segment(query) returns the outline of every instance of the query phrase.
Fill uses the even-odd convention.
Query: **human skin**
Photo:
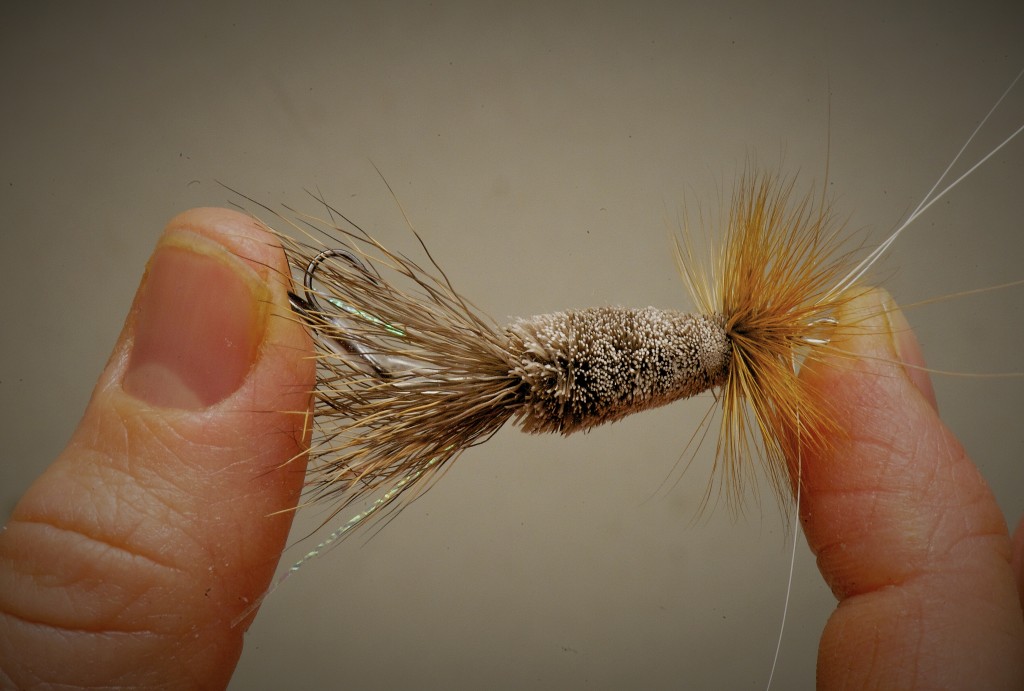
[[[201,208],[172,219],[153,256],[120,338],[71,443],[21,499],[0,537],[0,682],[3,688],[106,687],[180,689],[225,687],[237,663],[248,621],[231,625],[271,582],[291,521],[302,485],[309,399],[315,376],[310,338],[288,310],[285,259],[274,238],[243,213]],[[850,307],[877,315],[839,346],[852,356],[806,364],[801,377],[828,394],[848,431],[825,456],[802,458],[801,520],[824,577],[840,601],[823,634],[818,663],[818,685],[827,688],[1024,688],[1024,619],[1021,609],[1023,535],[1018,527],[1014,550],[1001,514],[982,478],[939,418],[926,373],[891,362],[922,363],[909,326],[883,293],[871,293]]]
[[[819,647],[817,677],[819,689],[1024,689],[1024,579],[1021,568],[1024,533],[1019,525],[1012,544],[1003,517],[988,486],[956,438],[938,417],[938,408],[919,345],[903,315],[884,291],[872,291],[852,303],[837,318],[858,327],[832,343],[842,354],[806,363],[800,377],[829,400],[845,431],[825,453],[804,458],[801,518],[806,538],[824,578],[840,603],[826,624]]]
[[[293,513],[274,513],[297,505],[305,468],[303,415],[283,412],[307,410],[314,372],[309,335],[291,316],[286,293],[287,264],[276,241],[244,214],[207,208],[184,213],[170,222],[149,264],[123,330],[84,415],[67,448],[22,497],[0,537],[0,683],[1,688],[223,688],[240,657],[246,623],[232,628],[232,620],[268,586],[286,540]]]

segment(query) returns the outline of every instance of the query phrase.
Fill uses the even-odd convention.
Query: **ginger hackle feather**
[[[842,431],[828,400],[804,386],[798,376],[798,367],[814,350],[827,349],[834,329],[851,328],[855,325],[834,323],[832,316],[836,309],[860,293],[856,285],[841,285],[855,263],[859,247],[851,247],[841,238],[842,224],[837,221],[827,201],[810,193],[794,200],[794,182],[765,172],[748,171],[734,188],[719,247],[707,258],[697,255],[691,229],[686,228],[676,243],[678,266],[691,296],[702,312],[721,315],[732,346],[732,357],[719,396],[721,411],[714,475],[722,481],[719,487],[732,507],[742,506],[744,488],[756,480],[757,464],[750,461],[761,457],[763,469],[782,506],[787,508],[799,453],[833,443]],[[709,500],[713,489],[710,483],[704,502]]]

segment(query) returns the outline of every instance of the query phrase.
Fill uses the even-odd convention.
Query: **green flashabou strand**
[[[392,334],[399,337],[405,337],[405,332],[389,323],[372,314],[351,306],[335,298],[327,297],[328,302],[339,309],[347,313],[361,318],[366,321],[382,327]]]
[[[298,571],[305,562],[319,555],[323,549],[327,547],[393,500],[403,489],[423,475],[426,471],[437,463],[438,458],[434,457],[421,468],[405,476],[382,496],[375,500],[369,508],[362,512],[355,515],[344,524],[330,533],[327,537],[314,548],[291,566],[288,570],[289,574]],[[286,574],[279,583],[286,578]]]
[[[232,620],[232,627],[237,625],[256,610],[268,596],[272,593],[290,576],[296,572],[308,561],[318,556],[321,552],[396,498],[400,492],[418,479],[439,461],[439,457],[434,457],[418,470],[405,476],[383,495],[374,501],[370,507],[361,513],[355,515],[344,524],[333,531],[313,549],[289,567],[264,593]]]

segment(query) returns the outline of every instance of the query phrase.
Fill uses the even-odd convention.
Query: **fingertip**
[[[91,658],[89,684],[104,677],[131,680],[165,678],[226,679],[239,656],[244,627],[232,627],[232,620],[263,592],[273,576],[302,486],[315,367],[309,335],[289,309],[287,263],[275,235],[249,216],[224,209],[196,209],[172,218],[158,244],[120,338],[69,446],[20,501],[0,539],[0,610],[9,615],[5,641],[25,652],[17,662],[23,669],[46,669],[53,684],[83,681],[74,659]],[[60,632],[70,629],[84,633],[67,643]],[[113,642],[100,640],[104,631],[120,632]]]
[[[956,438],[939,419],[919,347],[899,309],[883,291],[865,291],[837,315],[840,323],[829,354],[813,360],[801,371],[801,380],[828,401],[844,432],[804,459],[801,516],[806,536],[822,574],[840,602],[825,628],[819,653],[819,684],[897,688],[916,683],[927,685],[943,677],[954,686],[992,679],[998,684],[1021,679],[1020,654],[1024,637],[1017,590],[1010,567],[1010,547],[1004,519],[987,485]]]
[[[148,458],[169,473],[191,460],[196,477],[181,487],[180,501],[197,509],[191,529],[220,550],[231,554],[228,580],[237,579],[239,603],[245,605],[264,590],[280,555],[302,484],[311,425],[309,397],[315,382],[315,361],[308,331],[290,309],[288,263],[277,234],[252,216],[224,208],[198,208],[183,212],[169,221],[149,264],[122,338],[129,352],[123,374],[115,366],[108,369],[109,385],[97,387],[121,412],[132,439],[168,435],[172,441],[158,440],[167,453],[154,452]],[[220,507],[218,516],[203,516],[209,507]],[[189,391],[179,398],[179,379]],[[155,372],[153,381],[139,385]],[[170,283],[158,290],[157,282]],[[150,293],[161,293],[155,302]]]
[[[194,232],[222,245],[234,255],[249,263],[262,278],[276,277],[280,282],[287,283],[288,268],[277,234],[253,216],[236,210],[217,207],[200,207],[187,210],[176,215],[166,225],[165,234],[181,231]]]
[[[950,507],[965,510],[963,527],[980,532],[997,532],[1005,525],[987,486],[962,447],[937,415],[932,388],[913,376],[907,362],[923,368],[924,360],[905,319],[885,291],[869,289],[846,305],[837,316],[841,324],[830,354],[815,360],[801,372],[801,379],[830,402],[833,416],[842,424],[842,433],[819,451],[820,456],[808,455],[804,469],[804,514],[814,518],[804,523],[809,542],[818,555],[825,577],[840,598],[903,580],[926,564],[936,540],[957,538],[936,526]]]
[[[841,304],[835,316],[839,324],[833,336],[829,350],[833,355],[831,365],[836,367],[842,359],[866,372],[890,377],[904,377],[936,411],[937,405],[934,389],[924,357],[923,350],[906,317],[892,297],[884,288],[864,288],[848,301]]]
[[[291,375],[311,383],[311,369],[307,355],[311,347],[308,334],[291,312],[287,295],[290,285],[289,267],[277,235],[255,218],[239,212],[220,208],[199,208],[185,211],[169,221],[151,257],[114,356],[121,352],[124,368],[108,367],[97,390],[118,387],[144,402],[160,407],[199,409],[220,403],[238,390],[260,362],[266,371],[255,378],[274,377],[279,365],[292,370]],[[278,351],[293,349],[285,358],[267,358],[268,351]]]
[[[887,291],[881,288],[874,288],[850,305],[852,309],[866,312],[868,316],[868,333],[877,328],[878,333],[887,335],[892,356],[892,362],[902,366],[902,373],[934,409],[939,410],[933,384],[924,356],[922,347],[903,312]]]

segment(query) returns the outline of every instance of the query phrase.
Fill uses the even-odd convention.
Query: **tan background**
[[[828,90],[831,86],[831,180],[840,211],[878,240],[922,196],[976,123],[1024,63],[1024,7],[1019,3],[923,3],[914,11],[872,1],[848,10],[803,3],[718,3],[714,10],[668,3],[420,3],[415,6],[326,3],[144,9],[129,3],[0,11],[0,206],[2,210],[0,406],[2,515],[69,437],[118,331],[162,223],[185,207],[229,202],[219,179],[261,200],[313,208],[302,188],[317,188],[393,247],[414,249],[399,213],[369,161],[380,167],[454,283],[495,318],[606,303],[688,308],[667,241],[683,197],[712,204],[749,157],[800,174],[806,186],[822,178],[828,134]],[[435,489],[369,542],[351,540],[306,569],[269,600],[253,626],[232,688],[761,688],[767,677],[782,607],[790,542],[769,496],[738,520],[720,509],[696,525],[690,521],[711,466],[707,448],[677,486],[659,491],[710,399],[681,403],[575,439],[528,437],[510,428],[466,455]],[[1024,139],[1003,151],[900,240],[882,272],[902,304],[1022,277]],[[937,379],[942,412],[976,459],[1014,522],[1024,506],[1024,387],[1019,380]],[[1021,354],[1024,293],[1019,289],[908,311],[933,367],[969,371],[1024,370]],[[811,687],[817,635],[833,604],[801,539],[777,689]],[[976,157],[1024,120],[1023,84],[973,150]]]

